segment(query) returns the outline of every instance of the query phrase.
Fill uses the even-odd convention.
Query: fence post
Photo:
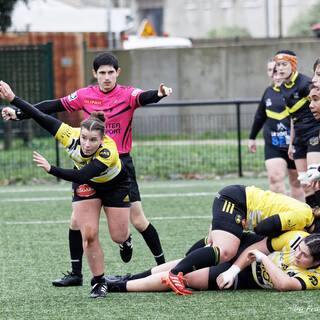
[[[240,102],[236,102],[236,110],[237,128],[237,133],[238,151],[238,173],[239,177],[241,177],[243,176],[242,167],[241,148],[241,128],[240,111]]]

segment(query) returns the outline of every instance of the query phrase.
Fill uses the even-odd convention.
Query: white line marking
[[[47,221],[18,221],[20,222],[8,221],[4,223],[7,225],[27,225],[46,224],[59,224],[70,223],[70,220],[49,220]],[[207,219],[212,217],[210,216],[178,216],[174,217],[148,217],[149,220],[173,220],[186,219],[184,220],[193,219]],[[100,219],[105,221],[107,220],[105,219]]]
[[[172,197],[180,197],[201,196],[215,196],[217,192],[200,192],[196,193],[180,193],[160,194],[149,194],[141,195],[141,198],[151,198]],[[0,199],[0,202],[25,202],[46,201],[56,201],[67,200],[71,200],[71,196],[69,197],[45,197],[25,198],[8,198]]]

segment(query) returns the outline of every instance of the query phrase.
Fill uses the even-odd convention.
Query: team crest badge
[[[106,159],[110,157],[111,152],[107,149],[102,149],[99,154],[100,157]]]
[[[242,219],[240,218],[242,218],[241,215],[237,214],[235,217],[235,222],[238,224],[240,224]]]
[[[311,137],[309,141],[310,145],[314,146],[318,144],[319,144],[319,137]]]

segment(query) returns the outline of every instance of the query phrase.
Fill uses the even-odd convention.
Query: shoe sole
[[[186,290],[182,291],[175,287],[175,285],[170,281],[171,280],[165,277],[162,277],[162,283],[164,283],[169,287],[178,295],[190,295],[194,294],[194,292]]]
[[[76,286],[80,286],[84,285],[82,283],[80,284],[81,283],[77,284],[69,284],[65,285],[67,284],[56,283],[52,282],[52,285],[56,287],[71,287]]]

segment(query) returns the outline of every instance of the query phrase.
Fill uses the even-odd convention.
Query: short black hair
[[[115,70],[118,70],[119,66],[118,59],[113,55],[107,52],[103,52],[103,53],[98,54],[95,58],[93,62],[93,69],[97,72],[100,66],[104,65],[108,65],[113,66]]]
[[[276,51],[276,55],[281,54],[285,54],[293,56],[297,56],[296,55],[293,51],[289,50],[281,50],[277,52]]]

